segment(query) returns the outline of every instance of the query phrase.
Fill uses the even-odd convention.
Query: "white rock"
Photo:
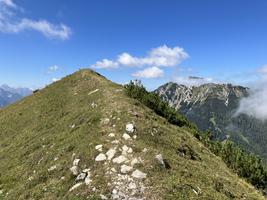
[[[136,158],[134,158],[131,162],[131,166],[133,167],[135,165],[140,163],[140,161]]]
[[[118,140],[114,140],[110,143],[114,144],[118,144],[120,142]]]
[[[130,166],[128,166],[124,164],[124,165],[121,166],[121,173],[125,174],[131,171],[132,171],[133,168]]]
[[[55,166],[51,166],[48,170],[48,171],[52,171],[56,169],[57,167],[57,165],[53,165]]]
[[[109,124],[110,120],[109,118],[103,118],[105,119],[101,119],[101,123],[105,125]]]
[[[133,133],[135,130],[135,128],[133,124],[129,123],[127,124],[126,125],[126,131],[130,133]]]
[[[112,148],[113,149],[108,150],[106,153],[106,154],[108,158],[108,160],[114,159],[112,158],[115,156],[116,152],[116,150]]]
[[[133,189],[132,190],[137,188],[136,184],[133,182],[132,181],[129,185],[129,189]]]
[[[148,151],[147,147],[146,149],[145,147],[142,152],[145,153]]]
[[[87,169],[83,169],[82,172],[87,173],[91,172],[90,171],[90,169],[88,167]]]
[[[130,140],[132,138],[126,133],[124,133],[122,137],[126,140]]]
[[[133,139],[137,139],[137,135],[135,135],[134,134]]]
[[[84,180],[86,177],[87,175],[88,174],[83,172],[81,173],[76,177],[76,181]]]
[[[91,105],[92,108],[96,108],[97,106],[97,105],[94,101]]]
[[[139,179],[143,179],[146,178],[147,174],[146,176],[146,173],[144,173],[139,170],[135,170],[132,174],[132,177]]]
[[[102,150],[103,145],[99,144],[101,145],[97,145],[96,144],[95,149],[101,152]]]
[[[165,164],[162,154],[159,154],[155,156],[155,158],[159,163],[161,165],[165,168],[166,167]]]
[[[80,159],[74,159],[73,164],[73,166],[78,166],[78,165],[80,161]]]
[[[86,185],[90,185],[92,181],[90,177],[90,175],[89,173],[85,179],[85,183]]]
[[[77,166],[72,166],[70,169],[70,170],[72,173],[72,174],[76,176],[77,174],[78,176],[79,171]]]
[[[95,89],[95,90],[88,93],[88,95],[90,95],[94,93],[99,91],[99,89]]]
[[[74,124],[70,126],[72,127],[70,128],[75,128],[76,125]]]
[[[108,199],[105,195],[101,194],[100,195],[101,200],[108,200]]]
[[[125,145],[122,147],[122,151],[123,151],[127,152],[129,148],[127,145]]]
[[[98,161],[103,161],[107,159],[105,154],[101,153],[95,158],[95,161],[100,162]]]
[[[107,136],[111,137],[115,137],[115,134],[113,133],[111,133]]]
[[[127,159],[125,156],[121,155],[120,156],[113,159],[113,162],[116,163],[120,164],[128,160]]]
[[[112,172],[117,172],[115,168],[114,167],[112,168],[111,169]]]
[[[129,153],[133,153],[133,149],[130,147],[127,152]]]
[[[73,191],[74,190],[83,184],[81,181],[80,183],[78,183],[73,186],[69,189],[69,191]]]

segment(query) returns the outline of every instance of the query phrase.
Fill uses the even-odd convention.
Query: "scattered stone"
[[[90,169],[88,168],[81,171],[85,173],[91,172],[90,171]]]
[[[129,189],[133,190],[137,188],[136,184],[133,182],[132,181],[129,185]]]
[[[103,145],[98,145],[94,147],[96,148],[95,149],[101,152],[102,150]]]
[[[129,154],[133,153],[133,149],[130,147],[127,152],[127,153],[131,153]]]
[[[133,168],[131,166],[123,165],[121,167],[121,173],[125,174],[131,171],[132,171]]]
[[[113,162],[116,163],[120,164],[128,160],[127,159],[125,156],[121,155],[120,156],[113,159]]]
[[[69,189],[69,191],[73,191],[74,190],[83,184],[81,181],[80,183],[78,183],[73,186]]]
[[[114,155],[115,157],[116,151],[115,149],[111,149],[107,151],[106,154],[108,158],[108,160],[109,160],[113,159]]]
[[[107,136],[111,137],[115,137],[115,134],[113,133],[111,133]]]
[[[70,128],[75,128],[76,125],[74,124],[70,126],[72,127]]]
[[[137,135],[135,135],[134,134],[133,139],[137,139]]]
[[[146,173],[144,173],[139,170],[135,170],[132,174],[131,176],[138,179],[142,179],[146,178],[147,174],[146,176]]]
[[[129,148],[127,145],[125,145],[122,147],[122,151],[127,152]]]
[[[101,153],[95,158],[95,161],[100,162],[98,161],[103,161],[107,159],[105,154]]]
[[[110,121],[110,119],[108,118],[103,118],[105,119],[101,119],[101,123],[105,125],[108,125]]]
[[[101,200],[108,200],[108,199],[105,195],[101,194],[100,195]]]
[[[91,105],[92,108],[96,108],[98,106],[94,101]]]
[[[96,90],[89,92],[88,95],[90,95],[94,93],[99,91],[99,89],[96,89]]]
[[[111,126],[114,128],[117,126],[115,124]]]
[[[114,172],[118,172],[117,171],[114,167],[110,169],[112,170],[110,171]]]
[[[74,159],[73,164],[73,166],[78,166],[78,165],[80,161],[80,159]]]
[[[126,140],[130,140],[132,138],[126,133],[124,133],[122,137]]]
[[[81,172],[83,173],[81,173],[76,177],[76,181],[80,181],[84,180],[87,176],[87,173]]]
[[[145,147],[142,152],[145,153],[148,151],[147,147],[146,149]]]
[[[155,158],[160,165],[164,168],[166,169],[170,169],[171,168],[169,164],[166,159],[163,158],[162,154],[159,154],[155,156]]]
[[[135,128],[133,124],[129,123],[127,124],[126,125],[126,131],[130,133],[133,133],[135,130]]]
[[[88,171],[87,176],[85,179],[85,183],[86,185],[90,185],[92,181],[91,177],[91,173],[89,172]]]
[[[70,168],[70,172],[71,171],[74,176],[75,174],[75,176],[79,174],[79,171],[78,166],[73,166]]]
[[[158,162],[160,164],[165,168],[165,165],[162,154],[159,154],[155,156],[155,158]]]
[[[58,159],[58,157],[56,157],[55,156],[54,161],[57,161]]]
[[[133,167],[135,165],[140,163],[140,161],[136,158],[134,158],[131,162],[131,166]]]
[[[118,144],[120,142],[118,140],[114,140],[110,143],[114,144]]]
[[[32,181],[34,179],[33,176],[31,176],[27,179],[30,181]]]
[[[48,170],[48,171],[52,171],[56,169],[57,167],[57,165],[53,165],[55,166],[51,166]]]

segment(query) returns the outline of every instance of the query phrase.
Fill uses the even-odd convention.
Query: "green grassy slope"
[[[130,188],[124,193],[131,197],[153,199],[211,199],[263,199],[265,198],[250,185],[229,170],[219,157],[214,155],[192,136],[189,129],[173,126],[150,110],[134,100],[129,98],[125,95],[122,87],[107,80],[103,77],[90,70],[82,70],[51,85],[29,97],[0,111],[0,192],[0,199],[71,199],[75,200],[90,199],[100,199],[101,194],[110,199],[113,189],[121,182],[125,185],[129,184],[126,180],[118,181],[120,165],[110,161],[96,162],[95,158],[100,153],[94,147],[102,143],[104,153],[111,148],[117,147],[115,158],[121,154],[120,150],[124,144],[133,149],[132,155],[127,155],[130,161],[139,157],[143,161],[133,167],[147,174],[146,178],[133,181],[145,191],[132,195]],[[74,158],[80,158],[79,169],[85,169],[90,168],[92,182],[88,186],[84,183],[74,190],[69,191],[72,186],[76,184],[75,177],[69,169],[72,167]],[[133,123],[136,128],[136,139],[125,140],[121,137],[125,132],[126,123]],[[199,159],[193,160],[188,157],[177,154],[177,149],[184,146],[189,147]],[[168,169],[162,168],[155,160],[156,154],[162,154],[172,168]],[[115,133],[115,138],[108,137],[109,133]],[[116,172],[110,172],[111,168],[115,168]]]

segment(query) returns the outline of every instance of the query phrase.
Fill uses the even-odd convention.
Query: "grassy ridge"
[[[147,178],[144,182],[148,189],[145,195],[147,199],[213,199],[265,199],[262,195],[252,186],[228,169],[222,160],[214,155],[205,146],[192,136],[193,128],[174,126],[138,101],[129,97],[125,94],[122,86],[112,83],[91,70],[82,70],[51,85],[29,97],[0,111],[0,189],[3,193],[1,198],[9,200],[18,199],[69,199],[73,200],[94,199],[100,199],[100,194],[110,196],[112,189],[109,177],[105,176],[106,170],[103,165],[94,161],[98,153],[95,149],[96,145],[103,144],[103,152],[107,151],[110,147],[107,141],[109,132],[115,133],[119,141],[125,130],[125,125],[129,122],[134,123],[137,130],[137,140],[133,147],[134,153],[138,156],[142,156],[144,163],[139,166],[140,170],[147,173]],[[75,177],[71,173],[69,169],[72,165],[73,158],[81,158],[80,165],[84,168],[90,168],[92,172],[92,183],[89,187],[84,185],[72,192],[68,191],[75,183]],[[167,170],[160,167],[155,161],[155,156],[161,153],[172,168]],[[109,117],[110,121],[109,125],[102,125],[101,120]],[[185,149],[185,156],[179,153],[178,149]],[[147,153],[143,152],[144,147],[148,149]],[[94,109],[92,103],[98,104]],[[192,159],[192,155],[199,159]],[[55,166],[55,170],[48,170]]]

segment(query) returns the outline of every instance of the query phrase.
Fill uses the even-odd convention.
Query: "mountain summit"
[[[136,100],[130,98],[126,95],[123,87],[112,82],[92,70],[81,70],[67,77],[12,105],[0,110],[0,188],[1,192],[0,199],[74,199],[78,200],[87,199],[150,199],[154,200],[167,199],[265,199],[262,195],[249,184],[232,172],[221,159],[213,154],[200,142],[192,136],[191,130],[187,127],[180,127],[172,125]]]

